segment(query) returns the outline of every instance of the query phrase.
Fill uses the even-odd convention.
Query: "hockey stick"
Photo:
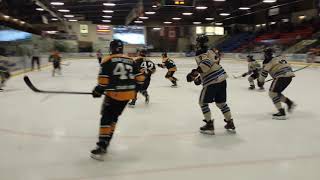
[[[242,75],[236,76],[237,75],[233,75],[231,76],[235,79],[238,79],[242,77]]]
[[[311,64],[308,65],[303,67],[295,70],[292,72],[297,72],[307,68],[311,66]],[[272,79],[274,78],[267,80],[264,82],[269,82],[275,79]]]
[[[81,92],[65,91],[46,91],[37,89],[32,83],[28,76],[24,76],[24,80],[28,87],[35,92],[40,93],[58,94],[67,94],[82,95],[92,95],[92,93],[90,92]]]

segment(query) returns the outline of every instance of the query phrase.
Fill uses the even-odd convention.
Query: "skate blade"
[[[89,156],[93,159],[100,161],[104,161],[104,155],[98,155],[92,154]]]
[[[212,130],[200,130],[200,133],[210,135],[215,135],[215,132]]]
[[[287,117],[286,116],[282,116],[276,117],[275,116],[271,119],[278,120],[287,120]]]
[[[128,105],[129,108],[135,108],[135,105]]]
[[[236,130],[234,129],[227,129],[225,130],[229,133],[236,134]]]

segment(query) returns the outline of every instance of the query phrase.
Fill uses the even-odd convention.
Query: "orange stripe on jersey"
[[[105,76],[99,76],[98,79],[98,84],[102,86],[107,86],[108,85],[110,81],[109,77]]]
[[[136,91],[134,90],[130,90],[132,91],[122,91],[118,92],[112,91],[108,91],[106,94],[107,96],[112,98],[113,99],[120,101],[127,101],[135,98]]]
[[[138,82],[136,83],[140,83],[139,84],[144,82],[145,78],[146,77],[142,74],[138,74],[135,78],[135,80]]]
[[[177,71],[177,68],[175,67],[168,69],[168,71]]]
[[[112,134],[113,130],[112,127],[101,127],[100,129],[100,133],[98,134],[103,135],[107,135]]]

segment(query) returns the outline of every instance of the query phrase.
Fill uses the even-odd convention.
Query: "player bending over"
[[[214,135],[214,119],[212,119],[209,104],[215,102],[217,106],[221,111],[224,115],[226,124],[225,129],[234,131],[235,129],[232,116],[229,108],[226,102],[227,98],[227,91],[226,93],[227,84],[226,80],[228,76],[222,66],[214,62],[216,60],[209,58],[207,45],[205,45],[208,41],[208,36],[202,35],[197,38],[196,62],[198,67],[190,72],[187,76],[187,81],[190,82],[195,81],[195,84],[200,84],[202,81],[203,88],[200,95],[199,104],[205,119],[203,120],[206,124],[200,128],[200,132],[206,134],[210,134]]]
[[[5,60],[2,60],[1,58],[0,63],[0,92],[2,92],[6,82],[11,76],[8,66],[9,63]]]
[[[52,53],[53,54],[49,56],[49,62],[52,62],[53,68],[52,72],[52,76],[54,77],[56,72],[60,75],[61,75],[61,58],[60,53],[56,50]]]
[[[288,98],[283,95],[282,92],[288,87],[292,80],[295,75],[291,67],[287,62],[286,60],[275,58],[273,58],[273,50],[269,48],[264,51],[264,55],[263,68],[258,80],[258,85],[259,87],[263,87],[265,80],[270,73],[271,77],[272,75],[273,81],[269,90],[269,95],[273,102],[275,106],[279,112],[275,114],[273,114],[273,119],[284,120],[286,119],[286,113],[284,109],[282,107],[281,102],[286,103],[288,107],[288,112],[291,112],[296,105]]]
[[[173,60],[169,58],[168,57],[166,52],[162,53],[162,64],[158,64],[159,67],[163,68],[167,68],[168,70],[167,74],[166,72],[165,78],[169,79],[172,83],[172,86],[170,87],[177,87],[177,78],[176,78],[173,76],[174,74],[177,70],[177,68]]]
[[[128,57],[123,54],[123,42],[120,40],[114,40],[110,42],[110,49],[111,55],[104,58],[101,64],[100,72],[98,78],[98,85],[94,89],[92,93],[94,98],[99,98],[104,94],[105,96],[102,107],[101,114],[100,125],[99,138],[96,149],[91,151],[91,157],[98,160],[102,160],[107,151],[107,149],[113,136],[119,116],[120,116],[127,105],[128,101],[135,98],[136,90],[136,84],[143,84],[144,78],[143,74],[139,72],[139,68],[135,66],[134,60]]]
[[[249,90],[250,88],[251,90],[255,89],[255,85],[254,80],[258,79],[260,71],[261,71],[261,65],[253,58],[254,57],[249,55],[247,56],[248,66],[248,72],[247,72],[243,74],[242,73],[242,77],[247,77],[245,76],[250,75],[248,79],[248,80],[250,84]],[[261,88],[260,86],[260,89],[264,89],[263,85]]]
[[[141,85],[137,84],[137,90],[136,88],[137,93],[140,92],[145,98],[145,102],[148,103],[149,103],[149,95],[147,91],[148,88],[150,84],[151,79],[151,75],[156,71],[156,67],[154,63],[150,60],[146,58],[147,52],[146,50],[140,50],[139,55],[139,56],[135,61],[136,64],[140,70],[140,71],[145,77],[144,83]],[[137,95],[136,93],[136,97],[128,104],[132,107],[134,107],[137,99]]]

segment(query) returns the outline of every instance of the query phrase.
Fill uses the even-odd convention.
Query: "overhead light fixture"
[[[7,15],[3,15],[3,16],[5,19],[9,19],[11,17]]]
[[[186,13],[182,13],[182,15],[189,16],[190,16],[194,13],[188,12],[184,12]]]
[[[62,2],[53,2],[49,3],[52,5],[59,6],[61,6],[65,4]]]
[[[116,5],[115,3],[103,3],[104,6],[111,6],[112,7]]]
[[[111,10],[103,10],[104,13],[113,13],[115,11]]]
[[[272,25],[276,24],[276,22],[270,22],[271,26]]]
[[[219,26],[223,25],[223,23],[215,23],[215,25]]]
[[[101,16],[104,18],[108,18],[108,19],[113,17],[111,16]]]
[[[228,13],[220,13],[220,16],[230,16],[230,14]]]
[[[192,23],[196,25],[201,24],[201,22],[194,22]]]
[[[256,27],[261,27],[261,25],[259,24],[257,24]]]
[[[27,22],[21,21],[20,22],[21,24],[25,24]]]
[[[262,26],[266,26],[265,22],[264,24],[261,24]]]
[[[156,28],[153,28],[153,30],[158,31],[162,29],[158,27],[154,27]]]
[[[77,22],[79,20],[73,19],[68,20],[71,22]]]
[[[107,23],[111,22],[111,20],[102,20],[102,22],[106,22]]]
[[[226,0],[213,0],[216,2],[224,2]]]
[[[46,31],[47,34],[55,34],[59,31]]]
[[[143,21],[137,20],[135,21],[134,22],[134,23],[139,24],[143,23]]]
[[[181,20],[183,18],[175,17],[171,19],[175,20]]]
[[[211,21],[215,19],[213,18],[207,17],[209,18],[205,18],[205,20]]]
[[[151,6],[154,8],[157,8],[157,6],[155,5]]]
[[[70,10],[64,9],[60,9],[57,11],[62,12],[70,12]]]
[[[197,6],[196,9],[200,10],[204,10],[208,8],[207,6]]]
[[[15,19],[11,19],[14,21],[18,21],[18,19],[14,18]]]
[[[56,18],[51,18],[52,21],[58,21],[58,19]]]
[[[273,3],[277,2],[277,0],[263,0],[263,3]]]
[[[300,15],[298,18],[301,20],[305,19],[307,17],[304,15]]]
[[[37,11],[44,11],[44,9],[42,8],[36,8]]]
[[[239,10],[248,10],[252,8],[249,7],[240,7]]]
[[[289,19],[287,18],[283,19],[282,18],[282,22],[289,22]]]
[[[149,17],[144,16],[140,16],[142,17],[139,17],[139,19],[143,19],[144,20],[149,19]]]
[[[168,21],[166,21],[162,23],[166,24],[172,24],[172,22]]]
[[[148,11],[146,12],[145,13],[145,14],[150,15],[156,14],[156,12],[152,11]]]
[[[64,17],[70,18],[74,17],[74,15],[64,15]]]

